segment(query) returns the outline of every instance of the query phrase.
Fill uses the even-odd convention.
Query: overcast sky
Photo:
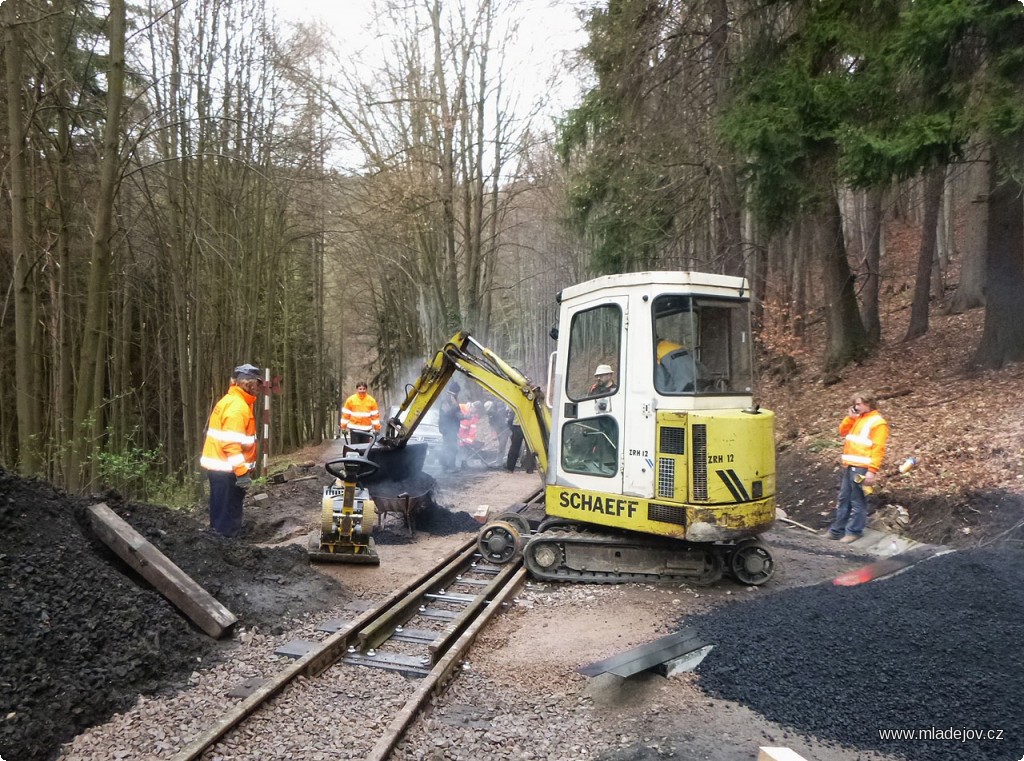
[[[586,35],[579,17],[579,10],[597,5],[598,0],[517,0],[516,4],[520,27],[519,42],[503,51],[514,66],[515,80],[523,89],[520,100],[525,104],[544,94],[550,96],[550,105],[545,110],[548,114],[559,115],[577,102],[581,88],[579,81],[568,69],[568,57],[586,42]],[[353,51],[372,46],[372,36],[365,32],[372,20],[373,0],[274,0],[282,20],[300,21],[321,18],[345,47],[351,45]],[[558,80],[554,89],[547,85],[556,75]]]

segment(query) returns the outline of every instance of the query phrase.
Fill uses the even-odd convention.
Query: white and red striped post
[[[262,453],[262,475],[267,476],[269,472],[269,451],[270,433],[269,429],[270,423],[270,411],[271,383],[270,370],[268,367],[264,372],[265,376],[263,392],[264,405],[263,412]]]

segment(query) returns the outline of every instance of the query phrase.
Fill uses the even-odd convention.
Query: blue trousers
[[[226,537],[236,537],[240,533],[242,525],[243,505],[245,490],[236,487],[236,476],[231,472],[226,473],[222,472],[208,471],[208,477],[210,488],[210,525],[213,530]]]
[[[847,534],[859,537],[863,534],[867,520],[867,501],[861,484],[856,482],[855,477],[867,473],[867,468],[847,466],[843,470],[835,518],[829,529],[831,534],[836,537]]]

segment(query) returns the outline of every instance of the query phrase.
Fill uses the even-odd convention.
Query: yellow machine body
[[[657,435],[652,476],[653,497],[648,498],[550,484],[546,490],[545,510],[548,515],[615,528],[698,542],[725,542],[756,535],[770,528],[775,518],[775,491],[773,414],[763,411],[755,417],[737,410],[689,412],[661,411],[656,416]]]
[[[312,539],[309,548],[310,557],[315,560],[330,562],[376,564],[380,562],[372,537],[372,533],[376,520],[375,506],[366,489],[358,487],[355,483],[346,483],[338,479],[333,486],[324,487],[321,511],[321,526],[315,548]]]

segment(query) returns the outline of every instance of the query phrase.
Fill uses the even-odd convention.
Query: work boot
[[[848,544],[856,541],[862,537],[854,535],[849,534],[844,536],[839,540],[841,543]]]

